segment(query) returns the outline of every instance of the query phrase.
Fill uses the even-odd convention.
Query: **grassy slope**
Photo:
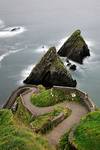
[[[18,107],[16,113],[13,115],[26,125],[30,125],[29,124],[33,119],[32,115],[31,114],[22,104],[20,97],[17,99],[18,105]]]
[[[15,118],[18,118],[19,119],[19,123],[23,122],[25,125],[29,125],[30,123],[30,121],[31,123],[33,119],[34,120],[33,116],[31,114],[23,105],[21,101],[20,97],[17,98],[18,107],[16,113],[14,114]],[[42,86],[42,85],[38,85],[40,86],[37,86],[40,94],[42,92],[45,91],[45,87]]]
[[[32,133],[29,129],[24,126],[19,126],[14,118],[12,112],[10,110],[6,110],[5,108],[5,110],[1,109],[0,112],[0,150],[51,150],[52,148],[48,145],[47,141],[43,139],[40,135],[36,135]]]
[[[81,121],[74,134],[74,136],[73,143],[77,146],[78,150],[100,150],[100,111],[95,111],[97,112],[93,112],[89,114],[84,118]]]
[[[79,96],[77,96],[73,98],[72,97],[70,94],[66,94],[66,92],[64,90],[60,89],[55,89],[51,88],[53,89],[46,90],[38,94],[33,94],[31,97],[31,102],[35,105],[41,107],[51,106],[58,103],[62,102],[66,100],[71,101],[72,100],[79,101],[80,100]]]
[[[71,150],[71,148],[69,144],[68,139],[69,133],[68,132],[64,134],[60,139],[58,147],[58,150]]]

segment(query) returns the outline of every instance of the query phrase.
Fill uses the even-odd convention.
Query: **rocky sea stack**
[[[83,59],[88,56],[90,56],[89,48],[88,47],[86,43],[81,35],[81,31],[80,30],[76,30],[71,36],[69,39],[68,37],[68,39],[59,50],[58,53],[60,56],[69,58],[70,59],[81,64],[83,63]]]
[[[29,84],[37,84],[35,85],[41,84],[45,86],[46,87],[52,87],[54,85],[64,86],[75,87],[77,83],[76,84],[76,80],[73,80],[71,76],[71,75],[68,70],[67,71],[63,63],[58,55],[56,51],[56,49],[57,48],[53,47],[52,48],[51,47],[43,57],[39,63],[35,66],[30,74],[26,79],[25,81],[24,79],[24,83]]]

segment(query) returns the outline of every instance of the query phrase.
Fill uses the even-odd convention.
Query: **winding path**
[[[69,130],[73,125],[78,123],[79,122],[81,117],[88,113],[88,111],[86,107],[79,103],[73,102],[62,102],[64,103],[59,103],[59,105],[66,107],[67,107],[72,110],[72,112],[70,116],[63,121],[49,133],[47,135],[46,133],[46,138],[47,138],[50,144],[57,145],[58,142],[61,136],[67,131],[69,131]],[[32,93],[37,92],[37,89],[35,88],[30,88],[30,90],[26,93],[21,94],[22,102],[25,107],[31,112],[33,116],[36,115],[36,116],[52,111],[55,106],[45,107],[43,108],[37,107],[32,104],[31,105],[30,99],[30,95],[31,97]]]

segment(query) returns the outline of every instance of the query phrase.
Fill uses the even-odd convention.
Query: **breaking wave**
[[[25,27],[11,27],[4,29],[0,31],[0,38],[4,38],[13,37],[26,31]]]
[[[3,28],[5,25],[3,21],[1,19],[0,21],[0,28]]]
[[[87,67],[87,62],[89,64],[93,62],[92,60],[94,60],[96,56],[95,55],[92,51],[91,53],[91,57],[86,58],[84,61],[84,65],[81,65],[70,60],[70,61],[72,64],[76,64],[77,68],[76,73],[75,71],[76,76],[79,75],[77,76],[82,76],[82,78],[85,74],[85,70],[86,72],[88,65]],[[20,77],[21,75],[21,80],[17,83],[20,84],[18,83],[22,84],[22,81],[28,76],[29,76],[30,73],[35,65],[31,65],[33,64],[30,65],[23,70],[22,71]],[[42,46],[42,44],[40,47],[36,48],[34,52],[36,53],[40,53],[45,54],[49,48],[49,46],[45,45]],[[57,52],[60,48],[68,38],[68,37],[61,39],[60,41],[56,42],[56,46]],[[86,40],[86,42],[89,48],[94,47],[94,43],[95,44],[92,40]],[[66,62],[65,61],[64,59],[65,64],[64,62],[65,66],[66,66]]]
[[[56,47],[57,51],[59,50],[68,38],[69,37],[67,37],[62,39],[57,43]]]
[[[32,69],[36,66],[32,64],[30,65],[23,70],[22,71],[20,75],[21,76],[21,80],[20,81],[19,80],[17,84],[20,85],[18,84],[22,84],[24,79],[26,79],[26,77],[28,77],[32,70]]]
[[[49,48],[49,46],[44,45],[39,47],[35,50],[35,53],[44,53],[45,54]]]
[[[0,56],[0,63],[1,63],[3,59],[11,54],[16,53],[23,50],[24,49],[19,49],[17,50],[11,50],[5,53]]]

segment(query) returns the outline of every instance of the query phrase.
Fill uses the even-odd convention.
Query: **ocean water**
[[[89,93],[89,95],[98,106],[100,106],[100,28],[100,18],[99,14],[100,10],[100,1],[96,0],[86,0],[82,1],[78,0],[74,1],[75,0],[42,0],[44,1],[38,0],[32,0],[28,1],[22,0],[9,0],[11,1],[4,0],[0,0],[0,106],[7,100],[7,98],[15,88],[23,84],[23,80],[27,77],[31,70],[35,65],[41,58],[50,46],[56,46],[57,50],[61,47],[64,42],[68,37],[74,30],[79,29],[82,31],[82,34],[86,41],[90,49],[91,57],[85,59],[83,65],[77,64],[77,71],[71,73],[74,79],[76,79],[78,83],[77,87]],[[17,31],[13,29],[18,27]]]

